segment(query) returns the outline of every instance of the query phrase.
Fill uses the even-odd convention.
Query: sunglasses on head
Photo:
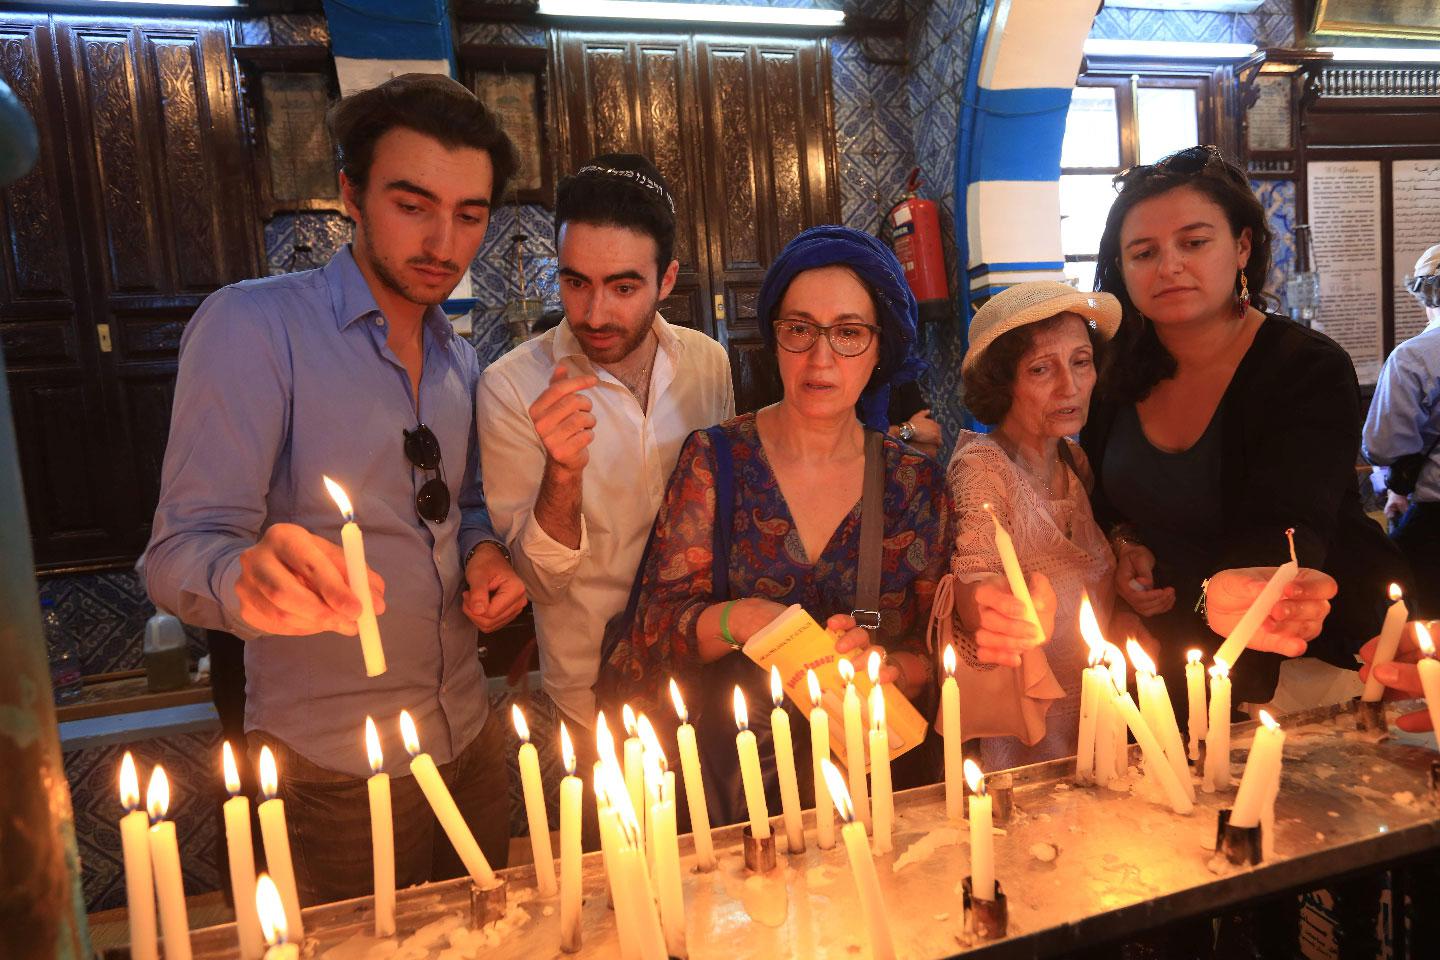
[[[1117,192],[1133,184],[1157,175],[1174,175],[1189,176],[1217,172],[1224,177],[1249,188],[1248,182],[1227,163],[1218,147],[1211,145],[1198,145],[1174,153],[1152,164],[1135,165],[1115,176],[1113,183]]]
[[[440,446],[437,439],[429,427],[422,423],[413,430],[403,430],[405,455],[413,467],[438,474],[426,481],[417,493],[415,505],[417,513],[424,520],[438,524],[443,522],[448,516],[450,505],[450,493],[444,479]]]

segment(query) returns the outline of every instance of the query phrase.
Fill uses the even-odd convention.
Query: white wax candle
[[[854,819],[854,806],[839,770],[826,758],[821,764],[823,777],[843,822],[841,833],[856,886],[873,960],[894,960],[895,949],[870,847],[867,841],[864,827]]]
[[[834,807],[823,774],[821,763],[829,758],[829,714],[822,706],[822,693],[817,676],[813,669],[807,669],[807,682],[811,698],[812,708],[809,718],[813,773],[816,803],[815,809],[817,844],[823,851],[833,848],[835,840],[834,829]]]
[[[691,820],[691,830],[695,851],[697,869],[704,871],[713,870],[716,865],[708,815],[708,805],[705,797],[695,731],[688,721],[688,714],[677,684],[672,677],[669,683],[671,696],[680,722],[677,732],[677,745],[680,753],[681,771],[685,782],[687,805]]]
[[[655,885],[657,889],[661,924],[668,956],[682,959],[688,956],[684,899],[679,861],[675,800],[675,773],[667,769],[663,773],[658,801],[651,805],[650,822],[654,822],[654,858],[656,866]]]
[[[1097,786],[1107,786],[1116,776],[1116,737],[1114,731],[1118,719],[1113,702],[1114,698],[1114,686],[1110,681],[1108,667],[1098,666],[1096,676],[1096,717],[1094,779]]]
[[[517,754],[539,893],[541,897],[553,897],[558,891],[546,808],[537,750],[529,740],[528,726],[518,704],[512,704],[512,717],[517,733],[522,741]]]
[[[169,804],[168,781],[162,768],[158,765],[154,768],[147,792],[147,804],[153,826],[149,828],[148,842],[156,892],[159,902],[159,914],[166,960],[189,960],[192,955],[187,912],[175,823],[165,819]]]
[[[635,713],[628,704],[624,704],[622,710],[622,722],[627,736],[623,744],[624,780],[640,833],[640,846],[643,853],[645,847],[645,812],[646,808],[643,755],[643,744],[639,737]]]
[[[1173,809],[1179,814],[1189,814],[1193,809],[1193,804],[1166,758],[1157,738],[1141,716],[1139,711],[1128,691],[1117,691],[1114,701],[1115,705],[1139,744],[1148,769],[1153,771]]]
[[[619,893],[616,904],[617,914],[623,911],[631,918],[639,960],[666,960],[666,943],[657,912],[646,867],[645,854],[639,843],[639,830],[636,824],[622,816],[619,831],[619,843],[616,853],[617,870],[620,876]]]
[[[373,877],[375,911],[374,932],[377,938],[389,937],[395,933],[395,878],[394,835],[390,776],[383,772],[383,754],[373,718],[365,716],[365,738],[372,775],[367,781],[367,788],[371,821]]]
[[[1187,652],[1186,676],[1188,713],[1187,722],[1189,737],[1189,759],[1198,760],[1198,744],[1207,737],[1207,711],[1204,676],[1204,668],[1200,661],[1202,655],[1200,650],[1193,649]]]
[[[1384,686],[1374,675],[1375,667],[1393,660],[1399,641],[1407,620],[1409,611],[1397,584],[1390,584],[1390,597],[1393,602],[1387,611],[1370,665],[1370,672],[1363,689],[1362,700],[1369,702],[1378,702],[1383,696]]]
[[[783,707],[783,687],[778,668],[772,665],[771,672],[771,687],[774,706],[771,713],[772,736],[781,795],[783,817],[787,839],[787,849],[790,854],[802,853],[805,848],[802,813],[799,795],[791,727],[788,715]]]
[[[1440,746],[1440,661],[1435,660],[1435,650],[1429,630],[1425,624],[1417,621],[1415,627],[1417,642],[1424,656],[1416,663],[1433,730],[1437,738],[1437,746]]]
[[[238,795],[242,785],[229,741],[222,743],[222,763],[227,790],[230,796],[223,806],[230,880],[236,916],[236,926],[241,960],[258,960],[264,951],[264,942],[255,905],[255,872],[249,798]]]
[[[943,739],[946,812],[948,820],[960,820],[963,816],[963,748],[958,683],[955,676],[956,666],[956,656],[953,646],[947,645],[943,655],[943,663],[946,677],[942,684],[941,729]]]
[[[734,692],[734,705],[736,722],[739,729],[736,740],[742,776],[742,782],[753,838],[764,839],[771,836],[756,739],[754,733],[748,730],[748,720],[744,695],[738,684]]]
[[[344,489],[327,477],[321,477],[346,521],[341,530],[342,547],[346,564],[348,584],[362,606],[357,625],[367,676],[373,677],[385,673],[387,669],[369,584],[362,534],[354,519],[353,509]]]
[[[1096,735],[1099,706],[1099,690],[1093,651],[1090,664],[1081,673],[1082,680],[1076,756],[1076,765],[1074,779],[1077,784],[1088,784],[1095,780]]]
[[[1158,674],[1154,663],[1132,637],[1127,643],[1128,652],[1137,672],[1137,688],[1141,694],[1141,714],[1151,729],[1161,748],[1161,755],[1155,759],[1169,764],[1186,795],[1193,803],[1195,795],[1181,735],[1164,679]]]
[[[579,777],[575,776],[576,760],[572,743],[563,720],[561,726],[561,749],[566,775],[561,782],[559,796],[561,869],[559,879],[561,950],[567,953],[578,952],[582,942],[581,916],[582,818],[583,785]]]
[[[983,508],[990,514],[993,524],[996,547],[1002,563],[1002,567],[1011,593],[1023,603],[1025,610],[1025,618],[1035,627],[1038,636],[1043,633],[1035,606],[1011,537],[1001,524],[997,516],[988,503]]]
[[[1127,724],[1119,709],[1118,700],[1112,696],[1112,718],[1111,729],[1114,740],[1113,756],[1115,763],[1114,777],[1121,778],[1127,776],[1129,769],[1129,744],[1127,734]],[[1127,689],[1126,662],[1122,652],[1112,644],[1107,644],[1107,658],[1112,680],[1112,693]]]
[[[877,685],[871,689],[871,729],[869,733],[869,744],[871,760],[872,794],[872,836],[875,854],[889,853],[893,847],[893,799],[888,737],[888,729],[885,722],[883,688]]]
[[[123,755],[119,779],[119,791],[122,804],[128,812],[119,820],[126,882],[127,910],[130,932],[130,949],[132,960],[158,960],[156,904],[148,834],[150,822],[147,812],[138,808],[140,800],[138,777],[132,754],[128,751]]]
[[[971,853],[971,891],[974,898],[988,901],[995,900],[995,879],[992,799],[986,794],[980,767],[968,759],[965,763],[966,777],[972,791],[969,802],[970,843]]]
[[[596,798],[598,820],[602,854],[610,897],[610,904],[614,911],[621,958],[633,958],[639,954],[631,914],[619,908],[624,896],[620,888],[622,881],[616,854],[619,848],[619,815],[610,802],[609,789],[605,784],[609,777],[604,760],[594,763],[594,791]],[[624,792],[623,774],[617,774],[621,781],[619,792]]]
[[[1210,712],[1208,724],[1207,743],[1203,788],[1206,793],[1228,790],[1230,784],[1231,682],[1228,675],[1228,664],[1218,660],[1210,671]]]
[[[1230,822],[1238,827],[1253,827],[1259,825],[1265,807],[1280,778],[1285,733],[1263,709],[1260,714],[1263,725],[1256,729],[1242,777],[1231,812]]]
[[[868,830],[870,823],[870,806],[868,798],[866,781],[865,742],[860,699],[854,683],[854,669],[849,660],[841,658],[838,662],[838,668],[846,684],[843,707],[846,755],[845,761],[848,775],[850,795],[855,805],[855,815]]]
[[[1287,586],[1298,576],[1300,568],[1294,557],[1293,531],[1287,531],[1287,537],[1291,538],[1291,560],[1279,566],[1216,653],[1214,659],[1218,661],[1222,660],[1232,668],[1260,628],[1274,606],[1282,597]]]
[[[494,885],[495,875],[459,810],[430,755],[420,751],[417,731],[408,711],[402,710],[400,716],[402,735],[407,751],[411,756],[410,770],[436,817],[472,879],[484,889]]]
[[[289,842],[284,803],[278,796],[278,773],[273,754],[268,746],[263,746],[260,753],[259,771],[262,792],[266,798],[258,807],[258,814],[266,856],[268,873],[275,884],[285,909],[286,928],[293,940],[304,941],[304,929]]]

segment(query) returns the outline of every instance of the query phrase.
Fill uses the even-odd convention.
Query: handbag
[[[1387,488],[1392,492],[1407,497],[1414,493],[1419,481],[1420,475],[1440,441],[1440,435],[1421,453],[1413,453],[1399,457],[1389,466],[1386,483]]]

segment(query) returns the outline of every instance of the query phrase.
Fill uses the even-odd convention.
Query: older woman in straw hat
[[[1084,294],[1061,282],[1028,282],[1007,289],[983,304],[971,323],[969,348],[962,363],[965,403],[976,419],[994,428],[989,434],[961,432],[948,472],[958,531],[950,573],[937,598],[936,625],[952,632],[962,659],[962,727],[968,736],[980,736],[985,769],[1029,763],[1074,754],[1080,681],[1088,653],[1077,626],[1081,596],[1088,594],[1103,625],[1113,604],[1115,560],[1088,504],[1090,473],[1082,450],[1070,439],[1084,426],[1096,377],[1096,355],[1121,322],[1119,302],[1107,293]],[[1012,537],[1041,621],[1037,629],[1007,585],[995,540],[996,519]]]

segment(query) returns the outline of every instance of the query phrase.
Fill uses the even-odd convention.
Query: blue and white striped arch
[[[453,42],[446,0],[323,0],[342,96],[372,87],[405,72],[454,74]]]
[[[972,53],[957,137],[956,196],[964,198],[963,235],[967,276],[961,286],[967,328],[971,304],[1026,279],[1063,279],[1059,193],[1060,156],[1071,92],[1079,71],[1084,42],[1099,7],[1098,0],[987,0]]]

